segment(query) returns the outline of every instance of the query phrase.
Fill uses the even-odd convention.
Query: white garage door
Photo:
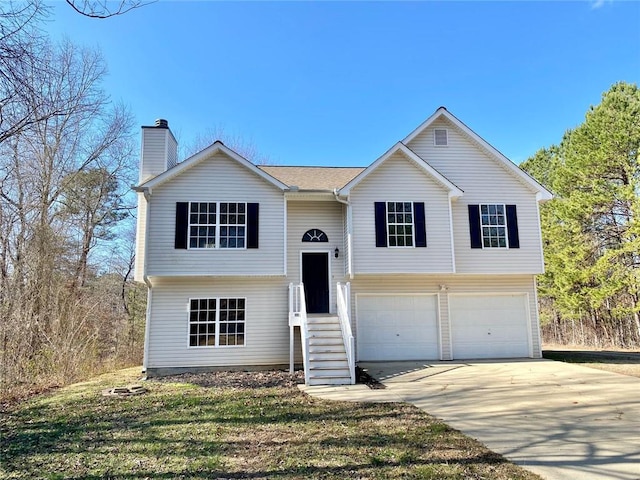
[[[528,315],[527,298],[526,294],[511,294],[507,295],[453,295],[449,297],[453,358],[458,359],[491,358],[514,358],[530,356],[530,341]]]
[[[437,309],[437,297],[433,295],[382,295],[378,296],[361,295],[357,296],[357,332],[358,360],[364,361],[439,359]]]

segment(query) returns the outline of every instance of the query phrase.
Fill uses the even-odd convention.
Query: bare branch
[[[120,0],[119,2],[104,0],[65,0],[68,5],[81,15],[91,18],[103,19],[124,14],[138,8],[154,3],[157,0],[151,0],[147,1],[141,0]],[[112,6],[109,4],[116,4]]]

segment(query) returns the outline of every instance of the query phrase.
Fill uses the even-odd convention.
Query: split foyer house
[[[135,278],[149,287],[144,362],[147,375],[220,368],[252,368],[303,363],[308,384],[353,383],[356,361],[429,360],[541,357],[535,276],[544,271],[538,205],[552,195],[442,106],[414,131],[365,168],[270,166],[255,166],[219,141],[180,163],[176,163],[177,143],[164,119],[142,129],[142,151],[138,197],[137,255]]]

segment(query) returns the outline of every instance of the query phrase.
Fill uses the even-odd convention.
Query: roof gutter
[[[346,200],[343,200],[339,195],[337,187],[333,192],[335,199],[340,203],[346,205],[346,229],[347,237],[346,239],[347,245],[345,245],[347,252],[346,273],[350,279],[353,279],[352,249],[351,228],[352,221],[351,217],[352,213],[348,194]]]
[[[147,303],[145,323],[144,349],[143,354],[143,372],[147,373],[147,365],[149,352],[151,307],[152,301],[152,284],[147,274],[147,263],[149,246],[145,243],[145,246],[143,262],[143,280],[148,289]],[[132,190],[143,194],[146,200],[145,233],[144,232],[145,242],[149,240],[150,207],[151,189],[147,187],[142,187],[132,186]]]
[[[336,200],[337,201],[348,206],[350,205],[350,203],[347,195],[347,200],[344,200],[340,198],[337,187],[333,191],[334,196]]]

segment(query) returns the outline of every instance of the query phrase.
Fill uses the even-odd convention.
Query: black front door
[[[302,253],[302,281],[304,285],[307,313],[329,313],[329,282],[328,253]]]

